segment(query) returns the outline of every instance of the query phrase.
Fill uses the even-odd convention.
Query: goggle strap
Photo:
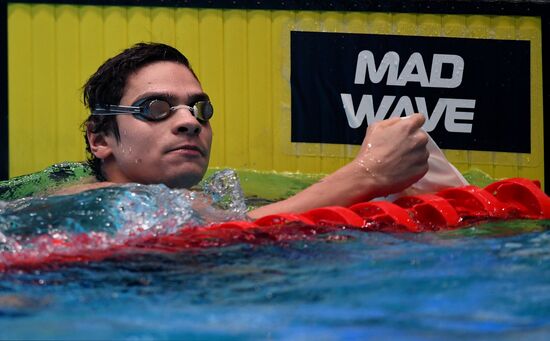
[[[114,113],[129,114],[140,114],[144,111],[141,107],[131,106],[108,105],[107,105],[103,107],[96,107],[93,112],[94,115],[109,115]]]

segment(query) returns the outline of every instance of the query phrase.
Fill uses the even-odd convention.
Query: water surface
[[[7,339],[273,339],[389,339],[509,339],[546,340],[550,335],[550,222],[524,221],[490,222],[458,230],[415,234],[367,232],[340,227],[335,229],[311,228],[316,234],[301,234],[301,227],[295,227],[289,238],[278,240],[266,238],[261,242],[236,242],[224,247],[187,248],[170,252],[142,249],[113,255],[101,261],[76,262],[26,269],[6,268],[0,275],[0,339]],[[233,197],[226,203],[227,193],[236,190],[232,185],[198,196],[161,187],[128,185],[75,196],[35,198],[0,204],[0,227],[3,235],[2,250],[12,254],[35,251],[36,237],[43,236],[69,241],[76,235],[97,233],[105,243],[122,242],[142,233],[170,234],[185,225],[242,218],[243,203]],[[48,255],[52,248],[38,250]]]

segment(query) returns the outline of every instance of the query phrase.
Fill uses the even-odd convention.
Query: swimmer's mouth
[[[181,150],[184,151],[188,150],[191,151],[195,151],[199,153],[200,153],[201,156],[205,156],[205,154],[203,150],[197,146],[193,145],[181,145],[183,146],[178,146],[174,148],[169,149],[167,152],[168,153],[177,151]]]

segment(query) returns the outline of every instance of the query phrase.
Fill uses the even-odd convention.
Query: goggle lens
[[[194,116],[198,119],[203,121],[207,121],[212,118],[214,111],[213,107],[210,101],[199,101],[194,104],[193,109]]]
[[[143,116],[148,119],[155,121],[161,120],[167,116],[171,111],[171,107],[169,103],[165,101],[161,100],[150,100],[152,101],[145,102],[143,106]]]
[[[197,101],[192,107],[185,105],[171,106],[167,101],[159,99],[154,99],[136,103],[133,105],[143,108],[143,112],[139,115],[148,120],[157,121],[161,120],[169,116],[172,112],[182,108],[189,110],[197,119],[203,122],[207,122],[213,115],[213,107],[210,101]]]

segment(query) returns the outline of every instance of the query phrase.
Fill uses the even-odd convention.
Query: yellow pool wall
[[[541,20],[537,17],[472,15],[410,14],[400,13],[208,9],[153,7],[92,6],[9,3],[8,9],[9,177],[35,172],[60,161],[77,161],[85,159],[83,135],[80,126],[88,114],[81,102],[81,87],[102,62],[134,43],[145,41],[163,42],[177,47],[188,57],[205,90],[212,98],[216,113],[212,121],[214,135],[211,166],[310,173],[330,173],[353,159],[360,146],[353,145],[290,143],[290,31],[310,31],[525,40],[531,42],[531,112],[517,115],[531,115],[531,154],[453,150],[445,150],[446,156],[461,172],[476,167],[496,178],[516,176],[544,180],[544,157],[542,83]]]

